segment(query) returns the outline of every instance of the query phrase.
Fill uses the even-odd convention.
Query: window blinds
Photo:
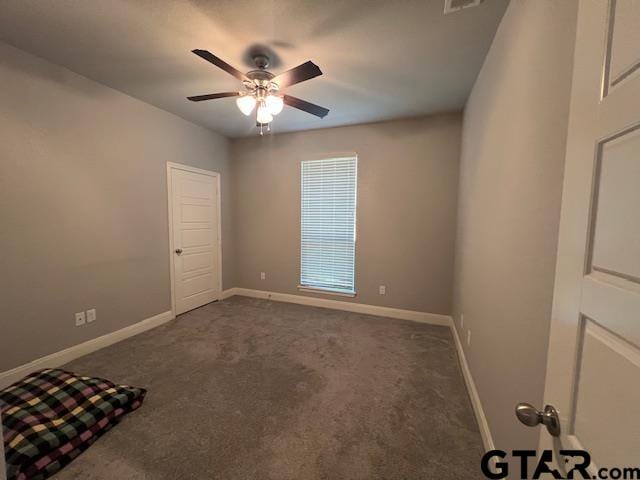
[[[357,180],[357,158],[353,156],[345,157],[302,161],[301,200],[301,286],[351,294],[355,293],[355,232]]]

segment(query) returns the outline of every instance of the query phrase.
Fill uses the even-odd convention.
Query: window
[[[357,166],[357,156],[344,156],[344,157],[302,161],[301,198],[301,268],[300,287],[327,291],[340,294],[355,295],[355,265]]]

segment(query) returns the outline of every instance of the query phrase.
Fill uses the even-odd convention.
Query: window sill
[[[299,291],[313,293],[321,294],[338,296],[343,297],[348,297],[352,298],[356,296],[356,292],[345,292],[328,289],[316,287],[303,286],[299,286],[297,287]]]

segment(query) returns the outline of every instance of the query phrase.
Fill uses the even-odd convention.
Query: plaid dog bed
[[[111,428],[126,414],[140,407],[146,393],[145,389],[117,385],[100,378],[81,377],[61,369],[45,369],[31,374],[0,392],[0,405],[2,409],[3,431],[7,469],[7,480],[45,479],[57,472],[90,446],[96,439]]]

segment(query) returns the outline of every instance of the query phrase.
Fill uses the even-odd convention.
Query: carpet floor
[[[481,439],[461,375],[451,333],[446,327],[242,297],[234,297],[193,310],[162,326],[71,362],[64,367],[81,374],[104,377],[113,381],[148,388],[146,402],[56,476],[55,480],[158,479],[271,479],[275,480],[356,479],[459,479],[480,478]]]

